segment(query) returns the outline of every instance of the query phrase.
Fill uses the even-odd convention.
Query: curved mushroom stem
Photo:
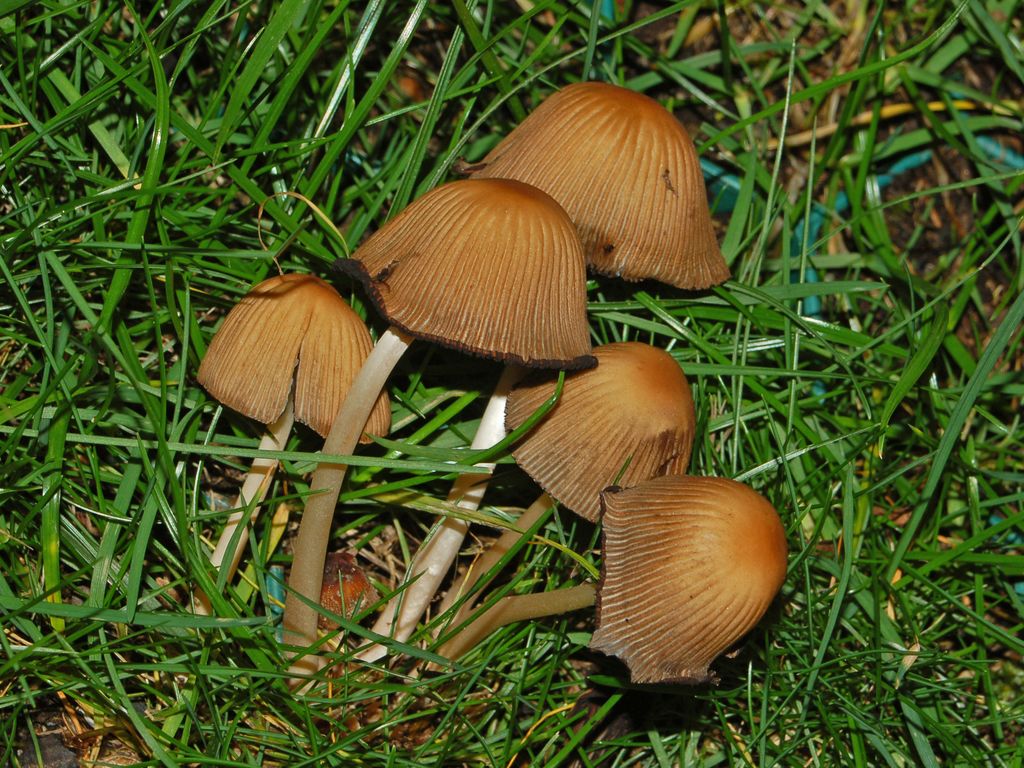
[[[277,459],[258,457],[253,460],[234,505],[235,510],[230,515],[210,558],[211,564],[225,573],[224,584],[229,583],[237,569],[244,547],[248,540],[248,529],[258,516],[261,504],[265,498],[279,462]],[[269,425],[258,446],[259,451],[283,451],[294,422],[293,400],[289,396],[284,410],[279,418]],[[207,616],[212,614],[211,598],[198,588],[193,598],[194,610],[197,615]]]
[[[469,527],[469,522],[449,516],[441,521],[431,536],[418,550],[409,569],[411,584],[390,601],[373,627],[374,632],[403,642],[409,638],[436,593],[441,582],[457,556]],[[525,371],[518,366],[508,365],[504,370],[486,407],[471,447],[476,450],[488,448],[501,441],[506,435],[504,424],[505,405],[509,392]],[[448,495],[448,500],[464,510],[475,511],[479,507],[488,483],[494,463],[478,464],[486,473],[467,473],[458,477]],[[356,658],[365,661],[375,661],[385,656],[389,650],[382,644],[376,643],[358,653]]]
[[[596,586],[591,583],[540,593],[506,596],[462,628],[453,638],[442,645],[438,652],[442,656],[454,660],[460,657],[500,627],[513,622],[560,614],[592,606],[596,603]]]
[[[453,588],[445,595],[438,612],[443,613],[450,609],[460,598],[471,593],[476,594],[461,605],[449,622],[450,627],[458,626],[466,620],[478,602],[477,598],[498,573],[490,573],[513,547],[525,537],[528,532],[554,503],[549,494],[543,493],[522,514],[517,521],[515,527],[508,529],[475,561],[458,586]],[[473,577],[478,574],[476,580],[472,581]]]
[[[313,473],[301,523],[293,548],[294,555],[283,616],[283,639],[285,643],[308,648],[316,642],[318,614],[315,607],[319,601],[328,541],[336,504],[347,470],[346,464],[320,463]],[[392,325],[380,338],[353,382],[351,388],[326,437],[322,452],[329,455],[349,455],[354,452],[372,409],[390,373],[413,339]],[[313,673],[321,667],[319,656],[308,654],[291,661],[290,670],[292,676]]]

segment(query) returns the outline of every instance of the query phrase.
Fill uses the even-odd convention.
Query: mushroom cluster
[[[704,290],[729,278],[729,270],[716,242],[695,148],[677,119],[655,100],[619,86],[579,82],[551,95],[461,180],[444,184],[414,201],[335,267],[360,282],[373,305],[390,325],[372,350],[346,365],[347,395],[318,408],[315,428],[325,435],[324,455],[350,456],[365,432],[381,430],[380,407],[390,372],[412,340],[421,339],[503,362],[508,366],[484,413],[473,448],[487,448],[544,414],[511,450],[516,461],[545,491],[478,562],[477,574],[450,588],[440,607],[447,618],[439,652],[455,659],[503,623],[593,605],[599,606],[592,648],[624,659],[635,682],[712,680],[709,663],[757,623],[780,587],[786,570],[786,540],[778,515],[763,497],[733,480],[687,476],[697,421],[690,387],[677,361],[665,351],[632,341],[592,348],[586,314],[586,269],[631,281],[653,279],[687,290]],[[602,582],[546,593],[505,597],[483,612],[473,609],[498,567],[555,501],[603,527]],[[331,460],[316,467],[297,537],[283,621],[293,680],[317,671],[318,609],[331,523],[347,467]],[[408,578],[379,615],[374,631],[394,641],[407,641],[451,568],[469,526],[459,518],[441,519],[409,567]],[[310,389],[302,334],[273,340],[285,374],[276,375],[274,405],[250,412],[213,378],[216,351],[241,334],[233,312],[212,344],[200,378],[217,398],[257,419],[290,422],[291,402],[301,420],[300,393]],[[475,509],[483,497],[491,465],[460,475],[447,500],[465,509]],[[277,286],[258,285],[237,316],[254,314],[249,304],[274,291],[308,285],[319,297],[325,288],[317,278],[282,275]],[[250,490],[225,530],[234,563],[244,538],[233,528],[252,515]],[[308,300],[284,299],[297,324],[312,327]],[[361,648],[358,658],[371,662],[387,654],[394,643],[380,642]],[[280,451],[287,428],[281,423],[268,447]],[[290,373],[300,372],[293,397]],[[334,331],[329,344],[346,344]],[[559,394],[558,371],[567,371]],[[241,388],[264,389],[250,380]]]
[[[505,534],[476,566],[484,575],[474,584],[460,587],[469,596],[451,621],[457,628],[439,650],[449,658],[458,658],[503,624],[597,605],[597,628],[590,647],[625,660],[634,682],[714,682],[709,663],[749,631],[762,617],[786,577],[787,543],[781,522],[771,503],[747,486],[732,479],[686,476],[694,435],[694,408],[686,378],[670,354],[642,344],[625,343],[596,348],[597,368],[567,376],[561,400],[512,451],[519,465],[552,496],[581,517],[602,523],[602,576],[600,585],[585,584],[550,592],[505,597],[477,616],[471,616],[472,597],[490,582],[488,572],[515,543],[515,535]],[[525,383],[510,394],[507,418],[512,425],[555,384],[551,380]],[[517,521],[520,531],[530,528],[551,502],[544,495]]]

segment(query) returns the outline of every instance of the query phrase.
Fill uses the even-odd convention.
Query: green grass
[[[591,14],[589,3],[331,2],[127,4],[0,1],[0,765],[19,765],[16,753],[39,716],[62,712],[83,758],[134,755],[152,765],[766,765],[1022,765],[1024,709],[1024,544],[1022,172],[985,148],[991,139],[1024,153],[1024,9],[1018,0],[871,5],[782,1],[770,4],[670,4],[646,17],[628,0],[609,18]],[[411,649],[387,670],[344,666],[327,691],[305,697],[288,691],[267,605],[269,567],[290,562],[287,543],[267,552],[268,524],[259,524],[252,590],[232,591],[211,620],[191,616],[184,604],[193,585],[213,586],[207,549],[259,434],[255,426],[211,401],[194,377],[222,314],[256,282],[280,269],[320,273],[416,196],[449,178],[457,159],[476,160],[551,90],[588,75],[645,91],[677,111],[705,157],[737,177],[734,205],[716,218],[735,279],[705,295],[597,278],[588,289],[594,342],[637,339],[671,350],[690,376],[700,431],[692,472],[742,478],[774,501],[786,526],[792,560],[781,598],[733,657],[718,661],[719,687],[631,686],[623,666],[586,649],[593,623],[588,615],[507,627],[455,667],[431,672],[429,651]],[[498,369],[485,362],[417,343],[390,383],[396,414],[390,444],[364,450],[337,514],[335,547],[366,551],[398,571],[427,531],[452,475],[443,462],[462,457]],[[548,518],[502,584],[514,592],[576,583],[599,564],[599,531],[562,511]],[[297,520],[318,440],[299,430],[271,493]],[[495,521],[531,502],[538,490],[503,458],[482,514]],[[879,175],[923,149],[933,157],[879,189]],[[819,203],[828,213],[819,232],[798,226]],[[284,192],[302,194],[338,224],[344,242],[306,204]],[[361,313],[368,313],[356,286],[335,282]],[[822,300],[820,319],[805,317],[813,298]],[[800,279],[813,265],[823,282]]]

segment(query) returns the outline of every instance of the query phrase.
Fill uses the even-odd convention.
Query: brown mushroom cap
[[[417,199],[358,248],[351,258],[337,261],[335,267],[361,280],[381,313],[395,326],[414,336],[490,358],[537,367],[579,368],[593,366],[586,314],[585,262],[578,236],[567,214],[546,194],[521,182],[502,180],[464,180],[442,185]]]
[[[518,464],[554,498],[588,520],[596,521],[600,514],[599,492],[614,482],[627,487],[660,474],[686,472],[694,440],[695,412],[690,389],[682,369],[667,352],[639,342],[624,342],[595,347],[598,367],[566,376],[560,400],[532,430],[516,444],[512,452]],[[533,376],[510,393],[506,408],[506,427],[511,430],[520,427],[555,391],[556,381],[551,377]]]
[[[212,340],[198,372],[198,380],[218,401],[266,425],[276,420],[283,412],[295,378],[294,402],[296,419],[326,436],[354,378],[374,345],[362,320],[329,284],[313,275],[287,274],[265,280],[250,291],[229,313]],[[386,435],[390,424],[390,409],[386,393],[380,394],[365,431],[375,435]]]
[[[579,229],[588,263],[598,272],[630,280],[655,279],[686,289],[702,289],[725,281],[730,275],[716,240],[696,150],[690,137],[671,113],[649,97],[615,85],[588,82],[571,85],[551,95],[486,156],[478,169],[473,170],[474,178],[515,178],[543,189],[563,206]]]
[[[331,613],[350,618],[359,610],[363,609],[377,600],[379,595],[351,553],[347,552],[331,552],[326,555],[323,580],[319,604]],[[322,630],[338,630],[339,624],[327,615],[319,614],[318,627]]]
[[[603,492],[604,564],[598,607],[598,625],[590,647],[625,660],[635,682],[707,682],[715,679],[708,669],[710,662],[748,632],[761,618],[785,579],[787,548],[782,522],[769,502],[747,486],[728,479],[679,476],[665,476],[627,490]]]

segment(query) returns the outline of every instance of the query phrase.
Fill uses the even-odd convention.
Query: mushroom
[[[258,448],[264,451],[283,451],[294,419],[306,424],[322,435],[326,433],[358,369],[372,350],[373,342],[361,319],[332,287],[317,276],[286,274],[267,279],[256,286],[230,311],[211,342],[198,371],[198,380],[219,402],[269,427]],[[211,556],[212,565],[223,570],[227,582],[236,571],[249,531],[243,524],[254,520],[279,461],[257,457],[243,482],[239,497]],[[386,394],[379,395],[366,431],[377,436],[388,433],[391,412]],[[207,616],[211,611],[210,598],[199,590],[195,597],[195,612]]]
[[[601,586],[586,584],[539,594],[504,597],[440,649],[441,654],[456,659],[491,632],[508,622],[577,610],[598,602],[598,624],[590,648],[624,659],[634,682],[715,682],[708,664],[742,637],[761,619],[785,579],[787,548],[781,521],[770,503],[747,486],[729,479],[670,475],[649,480],[630,489],[611,488],[602,493],[604,538]]]
[[[361,609],[377,600],[378,594],[351,552],[331,552],[326,556],[322,587],[319,603],[328,612],[319,616],[318,626],[321,630],[336,631],[340,628],[340,624],[332,615],[350,619]]]
[[[666,351],[638,342],[621,342],[594,347],[598,366],[566,376],[559,401],[531,431],[518,441],[511,451],[519,466],[556,500],[592,523],[600,517],[600,491],[614,483],[626,487],[659,475],[682,473],[688,468],[694,437],[696,418],[690,387],[680,366]],[[556,382],[549,376],[539,372],[513,389],[508,399],[505,421],[508,430],[519,429],[555,392]],[[520,517],[515,530],[508,531],[475,563],[474,572],[485,575],[552,504],[545,494]],[[459,588],[450,590],[442,605],[442,612],[469,591],[469,573]],[[470,613],[474,605],[466,600],[449,624],[457,627]],[[479,579],[470,590],[479,593],[491,579]]]
[[[336,267],[362,281],[376,307],[391,323],[361,371],[326,440],[323,452],[334,456],[351,453],[370,404],[414,336],[494,359],[525,365],[577,368],[593,365],[586,319],[585,264],[578,237],[566,213],[546,194],[520,182],[504,180],[464,180],[443,185],[422,196],[372,236],[347,260],[340,260]],[[334,509],[346,469],[341,464],[321,463],[315,471],[297,539],[284,620],[287,641],[309,647],[315,640],[316,622],[315,597],[320,591],[324,556]],[[292,671],[311,670],[320,664],[317,659],[293,660]]]
[[[709,670],[709,663],[747,633],[761,619],[785,579],[787,559],[786,535],[776,510],[764,497],[742,483],[723,478],[667,476],[621,491],[603,493],[603,573],[598,606],[598,626],[591,640],[591,648],[622,658],[629,666],[633,682],[713,682],[716,678]]]
[[[535,185],[549,194],[563,206],[579,229],[589,265],[599,273],[635,280],[653,278],[684,289],[703,289],[727,280],[730,274],[716,241],[699,163],[693,142],[675,117],[655,100],[625,88],[598,82],[583,82],[566,87],[547,98],[477,165],[468,168],[474,178],[511,178]]]
[[[555,499],[589,521],[596,522],[600,514],[599,492],[614,482],[625,488],[657,475],[684,473],[688,467],[694,439],[696,415],[689,385],[679,364],[665,351],[641,342],[620,342],[594,348],[598,367],[566,376],[560,401],[511,451],[518,465]],[[506,427],[511,431],[521,426],[554,393],[555,383],[550,376],[539,375],[512,390],[507,402]]]
[[[530,185],[504,179],[452,181],[423,195],[367,240],[350,258],[337,260],[335,267],[359,280],[391,326],[411,336],[489,358],[531,367],[575,369],[593,367],[585,309],[585,283],[578,235],[567,215],[550,196]]]

